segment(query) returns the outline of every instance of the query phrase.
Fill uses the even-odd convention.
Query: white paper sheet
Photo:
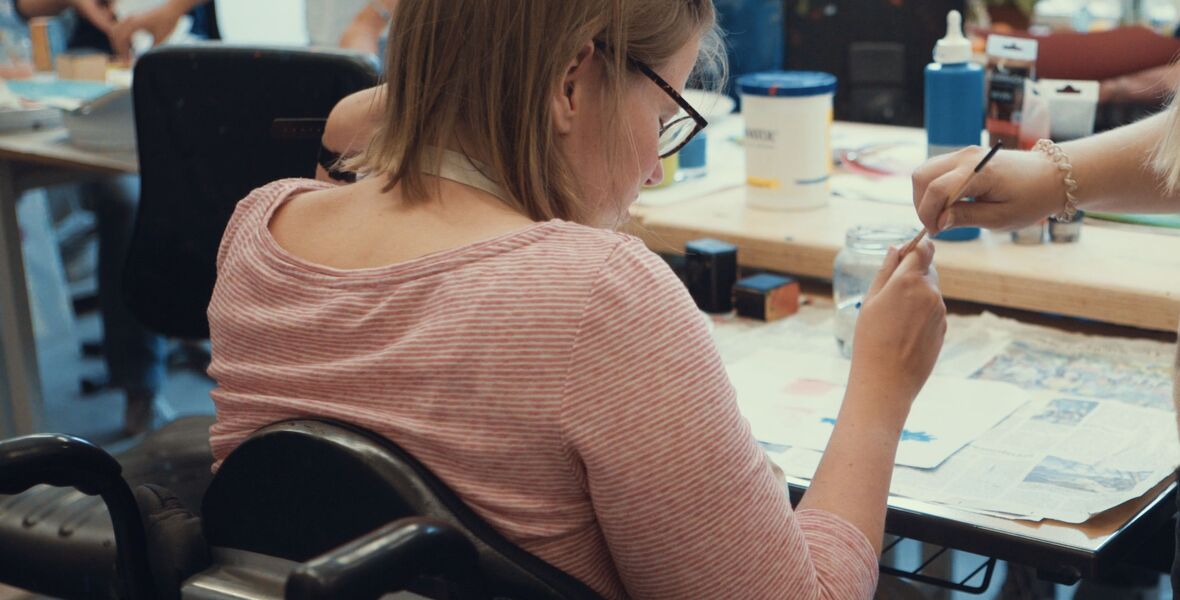
[[[1171,402],[1171,368],[1174,346],[1162,342],[1073,334],[987,315],[949,317],[950,329],[936,372],[943,378],[1005,383],[1022,388],[1031,400],[931,470],[898,465],[892,479],[891,494],[1003,518],[1034,520],[1048,519],[1079,523],[1120,504],[1139,497],[1171,475],[1180,461],[1175,415]],[[835,345],[829,343],[824,307],[807,307],[795,323],[760,324],[716,318],[719,349],[727,363],[740,369],[757,367],[761,352],[759,343],[789,354],[793,345],[802,352],[831,357]],[[791,446],[765,443],[769,455],[789,476],[811,479],[823,453],[797,443]],[[811,366],[813,373],[831,376],[842,368],[828,364]],[[750,419],[756,433],[762,420],[755,405]],[[833,398],[810,403],[831,410]],[[906,429],[919,429],[912,419]]]
[[[837,358],[764,349],[727,367],[743,413],[750,422],[755,437],[764,442],[820,450],[824,449],[833,430],[844,395],[848,361]],[[902,433],[895,464],[923,468],[935,468],[954,453],[994,426],[1028,401],[1028,395],[1018,387],[1004,383],[933,376],[914,402]]]

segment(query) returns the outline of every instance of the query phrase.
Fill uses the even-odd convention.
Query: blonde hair
[[[1172,193],[1180,189],[1180,91],[1171,103],[1168,115],[1165,119],[1165,130],[1160,144],[1154,154],[1153,161],[1155,169],[1161,174],[1166,192]]]
[[[583,222],[592,217],[569,167],[557,147],[551,116],[552,98],[576,54],[592,40],[604,47],[605,97],[614,108],[608,117],[618,135],[624,85],[634,75],[628,57],[658,69],[697,35],[702,36],[702,62],[723,78],[723,52],[711,0],[407,0],[399,3],[394,15],[385,57],[387,88],[383,118],[369,146],[353,165],[355,169],[387,177],[388,186],[401,185],[406,202],[420,203],[428,198],[425,167],[438,157],[434,150],[458,141],[467,157],[478,157],[508,196],[505,201],[534,220],[561,219]]]

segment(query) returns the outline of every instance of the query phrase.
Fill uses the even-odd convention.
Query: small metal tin
[[[1049,237],[1051,242],[1056,243],[1075,243],[1079,241],[1084,219],[1084,212],[1079,210],[1071,221],[1065,222],[1052,218],[1049,221]]]
[[[1046,222],[1042,220],[1036,224],[1012,231],[1011,236],[1013,243],[1020,245],[1038,245],[1045,242],[1046,230]]]

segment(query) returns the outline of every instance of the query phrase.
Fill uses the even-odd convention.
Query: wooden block
[[[34,65],[36,71],[52,71],[54,66],[52,48],[49,35],[50,19],[39,17],[29,20],[29,29]]]
[[[109,59],[105,54],[94,52],[63,53],[56,58],[58,79],[98,81],[102,82],[106,81],[106,75]]]
[[[55,60],[57,77],[62,80],[70,80],[75,79],[74,75],[75,71],[75,62],[73,57],[68,54],[58,55]]]
[[[768,274],[760,274],[737,281],[734,287],[734,302],[738,315],[768,321],[773,321],[790,316],[798,312],[800,290],[799,283],[792,278]]]

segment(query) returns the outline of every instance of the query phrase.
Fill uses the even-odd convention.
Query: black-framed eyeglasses
[[[627,55],[627,62],[639,71],[669,95],[682,111],[660,127],[658,149],[660,159],[666,158],[678,152],[702,130],[708,125],[708,121],[679,93],[665,80],[646,64]],[[596,48],[601,51],[606,51],[606,43],[595,41]]]

